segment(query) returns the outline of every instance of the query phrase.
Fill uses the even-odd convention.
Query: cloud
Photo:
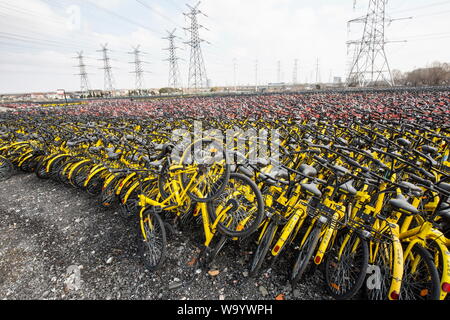
[[[188,24],[180,10],[188,11],[181,0],[159,1],[142,0],[154,10],[146,8],[135,1],[117,0],[89,0],[94,6],[82,1],[0,0],[0,92],[15,91],[39,91],[61,87],[73,90],[79,88],[79,78],[73,75],[77,72],[76,61],[72,59],[76,51],[83,50],[86,55],[86,63],[92,86],[101,89],[104,83],[99,51],[101,42],[109,45],[117,88],[132,88],[134,84],[132,58],[128,53],[134,45],[141,44],[141,49],[149,53],[142,58],[152,64],[145,64],[145,70],[152,72],[145,75],[147,87],[166,86],[168,75],[167,51],[163,51],[169,44],[161,38],[166,35],[165,31],[178,27],[177,35],[184,39],[177,41],[177,46],[185,49],[177,51],[180,61],[182,82],[186,84],[188,71],[190,48],[181,42],[188,40],[188,34],[179,28]],[[347,70],[347,40],[361,38],[362,27],[355,28],[347,35],[347,21],[363,14],[367,7],[359,5],[360,10],[352,11],[352,2],[319,0],[311,1],[285,0],[203,0],[199,8],[209,17],[199,15],[199,22],[210,30],[200,29],[201,37],[212,44],[203,43],[202,48],[208,76],[214,85],[233,84],[233,58],[237,58],[238,70],[238,82],[244,84],[254,84],[255,59],[258,59],[259,68],[258,75],[260,84],[277,81],[277,61],[281,61],[283,80],[289,82],[292,78],[294,59],[299,59],[298,80],[315,80],[316,62],[318,57],[321,80],[328,80],[330,74],[344,77]],[[386,48],[391,67],[406,71],[437,60],[446,61],[450,50],[450,42],[427,34],[446,33],[449,29],[449,21],[445,12],[449,7],[442,7],[408,11],[407,15],[420,16],[412,20],[394,22],[385,29],[388,40],[409,39],[408,43],[388,44]],[[67,9],[74,5],[80,7],[80,29],[73,28],[74,12]],[[402,10],[428,4],[427,0],[417,0],[401,7]],[[130,20],[120,19],[111,12]]]

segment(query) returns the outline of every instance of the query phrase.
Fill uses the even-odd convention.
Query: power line
[[[113,11],[110,10],[103,7],[101,7],[90,1],[86,3],[88,3],[93,6],[97,8],[98,10],[103,11],[109,14],[124,21],[128,22],[128,23],[139,27],[150,31],[156,34],[160,35],[160,32],[156,31],[153,29],[141,24],[140,23],[123,16],[118,14]]]
[[[392,13],[397,14],[395,13],[400,13],[413,11],[423,9],[437,6],[450,4],[450,1],[443,1],[435,3],[434,3],[422,6],[410,8],[402,10],[399,10],[391,12]]]
[[[148,9],[156,14],[162,18],[166,20],[167,20],[175,25],[176,25],[181,28],[183,28],[183,27],[173,20],[165,15],[164,15],[157,10],[141,0],[134,0],[143,6],[144,7]]]

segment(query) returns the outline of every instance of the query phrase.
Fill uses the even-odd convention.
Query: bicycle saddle
[[[321,191],[318,189],[316,184],[310,183],[308,184],[301,184],[301,190],[306,192],[308,194],[317,197],[321,197],[322,195]]]
[[[405,212],[411,214],[417,214],[419,213],[418,209],[411,205],[402,194],[398,194],[394,199],[389,200],[388,204],[401,212]]]
[[[419,187],[411,183],[404,181],[403,180],[400,184],[404,190],[405,191],[413,196],[418,197],[422,195],[423,194],[423,190]]]
[[[402,146],[405,147],[407,147],[411,145],[411,142],[408,140],[403,138],[399,138],[398,140],[397,138],[397,143]]]
[[[120,155],[119,153],[108,153],[107,156],[108,156],[108,160],[118,160]]]
[[[313,167],[305,164],[301,164],[298,170],[303,174],[309,177],[313,178],[317,176],[317,170]]]
[[[426,145],[422,146],[422,151],[425,153],[434,155],[435,154],[438,152],[438,149],[430,146],[429,145]]]
[[[348,145],[348,141],[345,139],[341,137],[340,137],[336,139],[336,142],[339,142],[339,144],[344,146]]]
[[[437,184],[438,188],[445,190],[449,192],[450,192],[450,184],[448,183],[441,182]]]
[[[96,153],[97,153],[103,148],[99,146],[100,147],[91,147],[89,148],[89,152]]]
[[[269,165],[269,161],[267,159],[261,158],[259,158],[255,160],[255,163],[258,168],[263,168]]]
[[[347,174],[348,174],[349,171],[345,168],[341,166],[337,165],[332,165],[331,168],[338,176],[343,176]]]
[[[342,193],[347,195],[348,194],[352,196],[356,195],[357,191],[353,186],[353,180],[349,180],[349,181],[343,184],[338,187],[338,192]]]
[[[250,168],[242,165],[238,167],[238,171],[239,171],[243,174],[249,177],[253,177],[253,170]]]

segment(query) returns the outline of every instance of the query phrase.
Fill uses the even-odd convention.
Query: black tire
[[[230,237],[245,237],[255,232],[260,225],[264,217],[264,203],[262,195],[256,184],[248,177],[244,175],[236,173],[232,173],[224,189],[215,200],[207,203],[207,208],[211,221],[215,221],[217,219],[216,210],[219,205],[225,207],[234,206],[226,214],[217,225],[218,230],[222,233]],[[249,188],[254,198],[254,202],[251,202],[245,198],[245,195],[241,193],[236,196],[235,194],[240,192],[235,188],[239,186]],[[245,219],[248,221],[238,230],[239,223]],[[253,212],[249,213],[244,205],[253,206],[250,208]]]
[[[101,205],[106,208],[108,208],[112,207],[117,204],[118,200],[115,193],[116,193],[116,189],[119,182],[121,181],[122,177],[118,176],[117,176],[110,182],[106,188],[102,190],[101,195]]]
[[[63,166],[60,169],[58,175],[58,179],[61,183],[66,185],[70,185],[69,174],[71,169],[70,168],[73,164],[74,166],[74,162],[70,163],[67,163]],[[66,169],[67,167],[67,171]]]
[[[263,236],[260,241],[254,254],[253,253],[253,258],[249,270],[249,274],[252,278],[258,274],[268,252],[274,238],[274,236],[278,228],[276,223],[271,222],[267,228]]]
[[[429,240],[431,241],[427,241],[427,248],[432,257],[434,264],[435,265],[438,272],[439,278],[442,280],[444,269],[443,265],[445,260],[447,260],[447,256],[444,256],[438,244],[433,240]],[[450,295],[447,293],[445,297],[445,301],[450,299]],[[442,299],[442,297],[439,298]]]
[[[291,277],[292,288],[294,288],[305,272],[310,263],[312,257],[317,246],[320,236],[321,226],[316,224],[314,228],[310,233],[305,241],[303,245],[300,249],[295,263],[292,270]]]
[[[32,173],[35,171],[37,164],[37,163],[34,156],[31,157],[23,162],[20,167],[21,170],[27,173]]]
[[[7,180],[12,177],[14,167],[10,160],[6,159],[8,158],[2,157],[0,155],[0,182],[3,182]]]
[[[328,291],[333,298],[339,300],[344,300],[353,298],[361,288],[364,282],[366,276],[369,258],[369,253],[367,241],[354,232],[349,235],[348,230],[343,230],[336,239],[333,246],[327,254],[325,264],[325,278]],[[345,240],[345,248],[341,249]],[[340,251],[342,252],[340,257],[338,256]]]
[[[72,182],[74,186],[80,189],[85,189],[84,184],[90,172],[90,163],[87,163],[83,165],[76,169],[72,176]]]
[[[430,253],[420,245],[416,243],[413,247],[411,251],[405,259],[404,270],[400,295],[400,300],[439,300],[440,296],[440,281],[439,274]],[[413,271],[411,267],[413,260],[416,265]]]
[[[162,165],[162,167],[158,176],[158,188],[160,193],[163,200],[168,198],[169,194],[166,190],[166,185],[167,183],[169,178],[168,171],[170,165],[169,160],[165,159]]]
[[[49,174],[51,179],[58,181],[59,179],[59,172],[64,165],[66,161],[69,157],[63,157],[56,159],[51,165],[49,169]]]
[[[142,234],[141,227],[138,228],[139,237],[138,242],[138,250],[145,266],[151,272],[158,270],[163,264],[165,260],[167,251],[167,240],[165,226],[160,216],[151,209],[147,209],[143,214],[144,221],[148,218],[154,228],[150,227],[149,223],[144,222],[144,226],[147,238],[146,240]]]
[[[127,221],[136,216],[139,212],[140,207],[139,204],[139,200],[138,196],[139,194],[137,190],[133,190],[131,194],[129,196],[126,203],[125,204],[121,201],[119,205],[119,212],[122,218]]]
[[[230,176],[230,166],[227,162],[227,157],[221,141],[212,139],[200,139],[190,146],[190,153],[185,150],[188,159],[183,159],[188,162],[182,164],[195,164],[197,175],[195,179],[197,183],[196,187],[202,194],[201,198],[190,190],[187,193],[194,202],[199,202],[203,203],[211,201],[215,199],[221,194],[225,187]],[[183,188],[187,189],[192,179],[186,172],[181,176]],[[216,149],[216,150],[208,154],[203,153],[205,147],[212,151],[211,148]],[[215,171],[220,173],[215,174],[209,174]],[[200,147],[199,151],[196,147]]]
[[[387,300],[393,277],[391,269],[392,260],[397,258],[392,256],[396,253],[395,252],[393,241],[389,240],[385,240],[377,243],[371,243],[371,245],[378,246],[377,250],[378,254],[376,255],[375,260],[371,263],[378,268],[380,280],[379,281],[379,288],[375,288],[369,289],[369,285],[366,285],[366,295],[369,300]]]
[[[219,241],[216,243],[212,249],[208,248],[205,247],[200,256],[200,258],[199,263],[204,267],[210,267],[218,255],[221,250],[222,250],[229,238],[223,235],[222,235]]]
[[[222,172],[220,176],[216,177],[215,181],[210,181],[204,184],[204,190],[201,191],[207,194],[200,197],[190,191],[187,192],[189,196],[194,202],[198,202],[203,203],[212,201],[219,197],[225,188],[228,182],[230,175],[231,170],[229,165],[224,165],[224,172]],[[189,177],[183,175],[182,180],[183,188],[187,188],[190,181]]]
[[[47,161],[40,161],[37,166],[35,173],[38,178],[46,180],[50,178],[50,176],[46,171]]]
[[[88,183],[86,187],[86,191],[89,195],[93,196],[97,196],[100,195],[104,181],[104,179],[102,178],[100,173],[95,174]]]

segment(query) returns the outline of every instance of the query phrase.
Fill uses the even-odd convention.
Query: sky
[[[158,88],[168,86],[168,52],[163,49],[168,47],[167,32],[176,29],[181,81],[183,86],[187,85],[190,48],[184,42],[189,41],[189,34],[182,28],[189,26],[189,20],[182,13],[188,11],[186,4],[195,5],[198,1],[174,0],[0,0],[0,93],[14,93],[65,90],[80,90],[76,53],[83,50],[91,89],[103,89],[104,83],[100,48],[102,44],[108,44],[116,89],[134,89],[133,56],[128,53],[138,44],[144,53],[145,87]],[[255,85],[255,61],[258,60],[258,85],[278,82],[278,60],[281,67],[281,81],[289,83],[293,78],[294,60],[298,59],[298,83],[315,82],[317,68],[319,81],[326,82],[335,77],[345,78],[350,59],[345,42],[360,39],[363,25],[355,23],[348,25],[347,21],[366,15],[369,0],[202,0],[198,8],[206,14],[199,16],[201,38],[207,41],[201,44],[207,74],[212,86],[234,86],[234,61],[236,61],[236,81],[238,85]],[[406,71],[425,66],[437,61],[450,62],[450,0],[389,0],[386,9],[388,19],[406,18],[387,23],[385,32],[387,41],[386,52],[391,68]]]

